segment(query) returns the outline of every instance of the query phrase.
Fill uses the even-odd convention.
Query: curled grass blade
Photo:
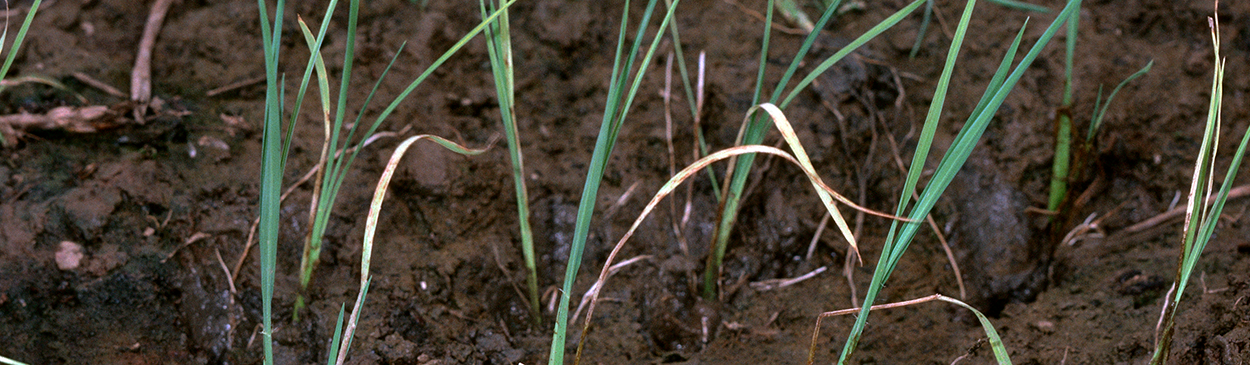
[[[726,175],[726,188],[722,189],[724,196],[717,228],[713,234],[714,245],[705,270],[703,295],[705,299],[712,300],[716,295],[716,281],[728,242],[729,236],[737,217],[739,206],[748,176],[745,172],[749,171],[754,161],[754,155],[746,155],[738,158]],[[818,65],[809,74],[796,84],[780,103],[777,103],[791,77],[797,70],[799,64],[818,34],[814,32],[807,38],[775,89],[770,102],[776,104],[782,111],[804,89],[812,83],[817,77],[853,51],[898,23],[907,15],[916,10],[926,0],[917,0],[879,23]],[[767,130],[767,125],[757,119],[753,119],[742,134],[741,143],[745,145],[762,143]],[[767,22],[757,84],[761,84],[766,63],[769,29],[767,25],[771,22]],[[817,23],[817,29],[823,28],[838,6],[836,2]],[[759,85],[753,102],[758,104]],[[768,15],[771,17],[771,1]],[[743,171],[735,175],[731,171]],[[854,243],[853,237],[850,242]]]
[[[294,314],[298,315],[305,302],[302,292],[306,289],[319,258],[326,228],[337,197],[338,192],[361,148],[356,148],[373,135],[381,124],[408,95],[437,68],[480,33],[516,0],[512,0],[500,5],[500,9],[486,16],[480,23],[446,51],[384,109],[368,128],[356,138],[365,111],[385,77],[401,52],[396,53],[363,102],[346,136],[340,136],[346,116],[347,98],[351,76],[351,67],[354,60],[354,42],[359,4],[359,0],[352,0],[350,4],[347,32],[348,36],[340,80],[338,99],[335,106],[333,122],[328,124],[328,142],[323,148],[323,155],[338,149],[352,149],[351,153],[344,156],[329,156],[323,163],[322,176],[314,198],[316,205],[310,224],[310,228],[301,262],[300,277],[301,294],[297,296]],[[323,109],[327,104],[327,89],[322,88]],[[320,85],[328,85],[328,81],[320,80]],[[323,110],[323,115],[328,115],[329,111]]]
[[[999,335],[986,316],[975,308],[957,299],[937,294],[924,297],[900,302],[872,306],[867,310],[876,310],[902,307],[934,301],[942,301],[954,304],[969,310],[976,316],[984,331],[990,344],[997,363],[1001,365],[1010,365],[1011,363],[1009,355]],[[811,342],[807,364],[813,364],[822,320],[828,317],[845,315],[863,311],[862,307],[853,308],[821,313],[816,319]]]
[[[760,145],[743,145],[715,152],[698,160],[675,174],[672,178],[661,187],[639,216],[618,242],[609,255],[593,288],[583,328],[582,340],[584,341],[599,293],[597,289],[603,288],[617,255],[627,241],[656,206],[682,183],[711,164],[726,159],[733,159],[745,154],[762,153],[778,156],[797,166],[804,172],[832,218],[839,224],[839,228],[845,235],[850,236],[850,232],[841,213],[833,202],[837,201],[869,214],[893,219],[906,220],[902,218],[860,207],[825,184],[816,171],[786,116],[773,104],[765,103],[752,108],[743,122],[743,129],[750,121],[751,115],[758,109],[764,110],[781,133],[794,155],[773,147]],[[583,344],[579,342],[578,352],[579,358]],[[854,246],[850,248],[857,250]]]
[[[620,240],[610,253],[597,282],[591,288],[602,288],[608,277],[613,262],[624,245],[654,208],[666,197],[682,183],[700,170],[716,162],[745,154],[762,153],[777,156],[796,165],[802,166],[794,157],[784,151],[771,146],[757,145],[748,145],[733,147],[712,153],[698,160],[680,171],[661,188],[647,205],[628,231],[625,232]],[[586,316],[583,323],[583,341],[593,315],[599,292],[595,292],[590,298]],[[820,183],[820,190],[826,193],[833,193],[832,189]],[[580,354],[582,346],[580,342],[578,353]]]
[[[392,154],[380,178],[371,201],[370,209],[366,219],[365,229],[362,243],[361,278],[361,284],[362,288],[366,285],[369,275],[371,256],[378,219],[382,205],[385,199],[387,190],[400,161],[409,148],[418,141],[427,139],[455,153],[467,156],[478,155],[488,150],[490,146],[480,149],[471,149],[457,144],[441,137],[430,135],[417,135],[406,139],[398,145]]]
[[[375,191],[366,220],[365,230],[362,242],[360,291],[353,308],[350,319],[346,328],[343,332],[342,343],[338,350],[337,357],[337,364],[343,364],[361,313],[371,278],[369,274],[375,234],[382,205],[385,199],[387,190],[400,161],[409,148],[418,141],[427,139],[451,151],[462,155],[471,156],[481,154],[491,147],[480,149],[469,149],[441,137],[430,135],[417,135],[404,140],[392,154],[380,178]]]

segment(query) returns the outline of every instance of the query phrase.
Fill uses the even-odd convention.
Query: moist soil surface
[[[20,83],[1,95],[3,114],[44,114],[61,107],[109,106],[107,122],[97,131],[27,130],[0,153],[0,355],[32,364],[261,363],[258,251],[247,242],[257,207],[263,96],[263,61],[255,1],[180,1],[169,12],[152,54],[153,105],[138,118],[126,100],[83,81],[89,78],[126,91],[150,3],[121,0],[46,0],[9,75],[41,77],[64,84]],[[921,231],[887,283],[878,304],[943,293],[985,310],[1017,364],[1140,364],[1150,360],[1161,304],[1175,274],[1181,229],[1178,217],[1139,231],[1126,228],[1184,203],[1210,92],[1213,57],[1207,19],[1215,7],[1208,1],[1088,0],[1080,13],[1071,114],[1082,137],[1098,96],[1153,59],[1154,69],[1119,92],[1072,182],[1071,196],[1058,216],[1045,214],[1057,117],[1062,110],[1063,32],[1044,50],[1005,102],[966,166],[933,211],[934,228]],[[564,275],[577,207],[604,107],[623,2],[532,0],[512,6],[517,106],[541,287],[541,319],[529,313],[509,155],[502,142],[479,156],[463,157],[421,142],[405,156],[383,209],[372,259],[372,283],[348,361],[354,364],[545,363],[554,320],[552,299]],[[647,218],[620,257],[643,257],[608,280],[584,340],[575,325],[568,352],[582,339],[586,363],[791,364],[807,360],[818,313],[857,306],[873,273],[890,221],[843,209],[858,235],[864,262],[844,270],[849,249],[835,228],[821,229],[824,208],[800,170],[780,159],[758,158],[725,259],[716,301],[697,300],[718,206],[710,179],[701,173]],[[676,12],[687,63],[693,76],[698,53],[706,51],[704,101],[698,127],[675,75],[669,139],[666,129],[664,56],[674,47],[667,39],[644,79],[606,171],[574,298],[588,290],[609,252],[672,170],[693,162],[697,127],[713,150],[731,146],[751,101],[762,36],[762,0],[687,0]],[[893,211],[963,3],[937,0],[934,21],[910,58],[923,19],[917,12],[833,67],[785,110],[817,169],[830,186],[872,210]],[[278,364],[323,363],[339,308],[356,300],[366,212],[381,170],[401,139],[392,135],[365,147],[348,173],[327,228],[326,244],[298,321],[291,318],[313,184],[298,185],[283,204],[276,287],[275,351]],[[1250,353],[1250,224],[1241,221],[1247,201],[1231,200],[1180,305],[1171,363],[1243,364]],[[475,2],[377,0],[362,4],[349,118],[394,56],[399,57],[365,113],[371,118],[478,21]],[[419,86],[379,129],[404,135],[435,134],[472,147],[488,146],[503,133],[484,41],[477,38]],[[852,363],[911,364],[990,363],[994,357],[974,316],[952,305],[932,302],[873,312]],[[1014,35],[1028,16],[1024,47],[1030,47],[1063,4],[1047,0],[1051,13],[1029,13],[981,1],[955,71],[932,157],[944,152],[975,105]],[[1228,65],[1222,146],[1234,146],[1246,129],[1250,6],[1229,1],[1219,10]],[[907,3],[889,0],[848,7],[824,30],[802,73]],[[310,170],[321,152],[320,105],[311,99],[303,106],[286,168],[287,187]],[[296,14],[319,22],[325,4],[298,0],[288,8],[281,68],[293,88],[309,54],[296,35]],[[787,23],[778,22],[764,77],[773,86],[803,40]],[[835,362],[854,317],[825,318],[814,344],[816,363]],[[333,74],[341,70],[346,10],[332,23],[324,53]],[[799,277],[820,269],[825,271],[787,287],[768,287],[769,280]],[[1098,227],[1063,241],[1088,216]],[[630,13],[634,28],[643,10],[637,3]],[[951,259],[962,269],[962,290]],[[936,233],[949,240],[949,256]]]

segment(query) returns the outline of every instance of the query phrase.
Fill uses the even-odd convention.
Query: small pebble
[[[55,254],[56,263],[59,269],[64,270],[73,270],[79,266],[84,256],[82,246],[74,242],[68,241],[62,241],[59,246],[58,250]]]

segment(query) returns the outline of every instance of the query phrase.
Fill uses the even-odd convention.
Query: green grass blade
[[[916,38],[912,47],[909,53],[909,59],[914,59],[924,41],[924,39],[927,33],[928,27],[930,25],[933,11],[933,4],[934,0],[926,0],[925,10],[923,13],[922,21],[918,29]]]
[[[523,157],[515,117],[514,80],[509,19],[506,11],[498,17],[496,23],[487,29],[487,47],[501,115],[509,150],[518,213],[517,217],[522,251],[528,273],[527,280],[529,309],[532,320],[535,324],[541,323],[541,316],[536,268],[536,260],[529,217],[528,195],[525,181]],[[482,18],[488,16],[487,0],[479,1]],[[497,6],[491,1],[488,6],[492,10]]]
[[[787,106],[821,74],[826,71],[836,63],[869,41],[874,39],[885,31],[891,28],[922,5],[925,0],[916,0],[883,20],[834,54],[823,61],[796,85],[791,90],[778,105],[784,110]]]
[[[266,97],[263,126],[262,155],[262,178],[260,186],[259,205],[260,223],[258,228],[263,321],[262,344],[264,355],[264,364],[273,365],[272,332],[272,302],[276,265],[276,250],[280,209],[279,203],[284,166],[284,158],[281,154],[281,131],[282,93],[277,71],[281,38],[281,27],[285,5],[285,0],[277,0],[272,24],[265,0],[257,0],[261,28],[266,74]]]
[[[1128,77],[1116,86],[1104,102],[1096,103],[1095,113],[1091,118],[1091,123],[1087,138],[1088,140],[1092,140],[1097,131],[1101,125],[1111,101],[1121,88],[1137,78],[1142,76],[1150,71],[1153,65],[1153,59],[1147,65]]]
[[[355,330],[365,302],[370,285],[371,279],[365,278],[363,283],[359,292],[346,328],[343,333],[337,356],[337,360],[336,364],[341,365],[346,364],[346,357],[351,345]],[[362,273],[362,278],[366,276]]]
[[[1018,10],[1043,13],[1049,13],[1050,9],[1046,7],[1014,0],[987,0],[987,1],[1006,7]]]
[[[732,228],[737,216],[741,198],[755,155],[748,154],[739,157],[732,165],[728,173],[729,187],[725,191],[717,229],[714,233],[714,245],[705,270],[703,295],[706,300],[714,299],[716,292],[716,280]],[[780,103],[775,103],[783,110],[804,89],[809,85],[822,73],[830,68],[834,64],[867,42],[896,24],[920,6],[926,0],[917,0],[884,20],[839,51],[825,60],[795,86]],[[759,144],[764,139],[767,125],[755,119],[742,134],[741,144]],[[766,62],[766,50],[762,56],[760,68],[760,84]],[[779,91],[789,81],[784,78],[773,95],[780,95]],[[829,14],[822,16],[822,21],[827,21]],[[765,31],[765,42],[769,32]],[[757,91],[756,104],[758,104],[758,86]]]
[[[340,342],[342,335],[342,328],[344,323],[345,305],[341,305],[340,308],[332,338],[328,344],[327,359],[327,365],[334,365],[337,359],[337,357],[340,351]]]
[[[1008,365],[1012,364],[1010,357],[1002,340],[992,324],[984,314],[970,305],[956,299],[944,296],[940,296],[939,300],[953,303],[971,311],[977,318],[987,336],[997,364],[1004,365]]]
[[[360,152],[360,148],[356,148],[342,157],[338,157],[332,152],[323,169],[326,177],[320,183],[323,198],[318,200],[318,204],[307,242],[307,249],[301,263],[300,283],[302,288],[306,288],[310,280],[313,269],[318,261],[322,242],[328,219],[337,197],[337,193],[352,163]],[[353,125],[340,148],[340,136],[345,115],[347,91],[350,84],[350,67],[354,57],[354,42],[359,0],[352,0],[349,12],[348,41],[344,57],[344,65],[340,83],[340,91],[333,124],[330,129],[330,151],[347,150],[354,137],[365,109],[372,99],[381,83],[381,78],[375,83]],[[417,86],[456,52],[462,48],[473,38],[483,31],[487,24],[493,21],[516,0],[512,0],[501,5],[500,9],[490,15],[464,36],[432,64],[384,109],[354,146],[358,147],[373,134],[380,125]],[[394,65],[396,58],[392,58],[382,76]],[[297,309],[302,306],[302,294],[297,300]]]
[[[626,91],[625,86],[629,79],[634,60],[640,51],[641,43],[657,1],[653,0],[648,3],[633,44],[621,62],[628,21],[629,1],[625,3],[616,56],[605,111],[580,200],[577,217],[558,308],[549,360],[549,364],[563,364],[564,351],[568,328],[568,310],[572,286],[579,269],[599,186],[621,125],[628,114],[629,108],[659,44],[663,31],[671,20],[679,1],[673,1],[668,7],[659,29],[639,65],[632,86]]]
[[[1064,84],[1062,102],[1056,119],[1057,123],[1055,149],[1052,165],[1052,174],[1047,209],[1053,211],[1058,211],[1067,194],[1069,172],[1071,163],[1072,129],[1072,120],[1071,116],[1073,81],[1073,67],[1076,41],[1078,37],[1079,23],[1079,9],[1067,20],[1067,29],[1065,43],[1065,53]]]
[[[797,71],[803,60],[814,44],[820,33],[817,31],[813,31],[808,34],[797,53],[794,56],[789,66],[778,82],[769,101],[776,104],[784,90],[786,86]],[[817,22],[814,29],[823,29],[836,12],[836,8],[840,5],[841,0],[836,0],[831,6],[827,7],[821,18]],[[806,86],[796,86],[795,90],[801,89]],[[845,48],[854,48],[850,46]],[[768,127],[764,126],[765,130]]]
[[[885,247],[864,300],[865,308],[857,319],[843,349],[839,364],[845,364],[850,358],[866,324],[868,313],[868,305],[874,302],[876,296],[920,227],[919,220],[926,216],[975,147],[999,107],[1027,69],[1053,37],[1063,23],[1079,6],[1080,0],[1070,2],[1051,24],[1000,87],[987,90],[987,94],[993,95],[979,112],[970,117],[970,122],[966,123],[939,164],[935,173],[920,196],[919,200],[907,217],[917,222],[904,223],[897,236],[892,234]],[[1009,55],[1004,59],[1013,59],[1013,55]],[[906,199],[906,195],[899,198]]]
[[[30,10],[22,24],[6,56],[3,64],[0,68],[0,80],[6,76],[20,49],[30,25],[37,13],[43,0],[35,0],[31,5]],[[8,87],[0,85],[0,93]],[[7,26],[5,33],[7,36]]]
[[[948,51],[944,66],[938,80],[933,99],[930,104],[911,163],[914,168],[909,169],[895,214],[900,216],[905,212],[921,176],[924,164],[927,160],[941,115],[955,65],[958,58],[976,2],[968,0]]]

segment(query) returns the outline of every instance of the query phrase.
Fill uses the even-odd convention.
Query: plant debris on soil
[[[261,297],[255,249],[243,257],[258,195],[263,86],[248,82],[264,74],[255,1],[184,1],[173,4],[152,53],[152,106],[136,121],[125,100],[83,79],[125,89],[149,9],[130,0],[46,1],[10,74],[47,77],[68,87],[21,83],[0,96],[0,121],[40,119],[0,154],[0,355],[32,364],[260,364]],[[1107,114],[1089,180],[1074,182],[1073,191],[1091,198],[1069,213],[1067,230],[1096,213],[1102,234],[1062,245],[1047,234],[1048,216],[1027,207],[1045,207],[1053,150],[1053,120],[1062,93],[1063,51],[1055,41],[1010,94],[967,169],[933,213],[965,274],[969,302],[986,311],[1018,364],[1138,364],[1150,359],[1160,307],[1175,271],[1180,229],[1179,218],[1133,234],[1119,231],[1168,210],[1187,186],[1199,143],[1211,76],[1208,1],[1087,0],[1080,16],[1073,115],[1085,125],[1100,85],[1113,85],[1153,59],[1154,70],[1122,90]],[[541,325],[534,325],[521,291],[525,281],[506,149],[468,158],[420,146],[408,154],[380,220],[372,286],[349,357],[352,364],[545,363],[554,315],[549,301],[562,279],[580,192],[603,108],[622,1],[525,0],[512,7],[519,129],[525,154],[541,286],[545,288]],[[824,209],[799,170],[760,159],[724,262],[721,302],[701,301],[696,287],[716,219],[717,203],[705,174],[669,199],[692,208],[678,238],[670,223],[684,214],[661,209],[643,225],[622,257],[649,255],[608,280],[587,337],[583,359],[590,363],[792,364],[806,360],[815,318],[820,312],[853,307],[870,277],[890,222],[870,216],[854,222],[865,264],[841,275],[848,247],[834,230],[818,231]],[[786,111],[826,183],[863,205],[884,212],[895,206],[904,174],[896,162],[908,160],[951,37],[944,31],[963,3],[936,1],[937,16],[914,59],[908,57],[922,18],[915,14],[832,69]],[[397,140],[386,138],[368,147],[343,184],[318,270],[311,281],[307,314],[290,322],[312,185],[298,187],[283,206],[276,295],[275,349],[279,364],[323,362],[339,306],[355,299],[365,212],[378,175]],[[1172,358],[1178,364],[1242,364],[1250,360],[1250,227],[1243,219],[1248,201],[1232,199],[1180,308]],[[762,0],[687,0],[676,13],[687,57],[707,51],[706,104],[701,124],[712,148],[730,147],[750,102],[761,37]],[[377,97],[388,101],[480,18],[474,2],[378,0],[362,2],[357,70],[352,100],[359,103],[401,43],[408,42]],[[650,72],[607,171],[575,298],[590,287],[611,246],[669,174],[662,96],[663,71]],[[501,132],[484,42],[478,38],[421,86],[381,129],[443,136],[469,146],[485,146]],[[993,357],[975,320],[957,308],[933,303],[875,312],[853,360],[858,363],[912,364],[989,363]],[[977,101],[1010,38],[1028,17],[1053,18],[981,2],[959,62],[936,145],[945,148]],[[958,298],[959,288],[948,257],[931,231],[918,237],[881,294],[884,303],[941,293]],[[1246,129],[1250,30],[1250,5],[1228,1],[1220,8],[1228,60],[1226,135],[1239,136]],[[905,4],[886,0],[839,14],[814,52],[827,55]],[[295,133],[285,181],[295,181],[316,163],[323,137],[319,116],[309,104]],[[849,316],[824,320],[816,346],[817,363],[834,361],[852,321]],[[688,110],[673,108],[677,164],[692,163],[695,135]],[[803,37],[774,32],[766,77],[775,80]],[[289,76],[300,72],[308,51],[288,36],[282,68]],[[345,24],[332,23],[324,53],[327,60],[342,59]],[[324,5],[302,0],[287,9],[287,19],[318,17]],[[89,129],[57,127],[89,112],[110,123]],[[825,271],[788,287],[747,284],[803,275],[824,267]],[[1028,43],[1042,31],[1034,19],[1024,35]],[[1057,10],[1062,1],[1035,1]]]

